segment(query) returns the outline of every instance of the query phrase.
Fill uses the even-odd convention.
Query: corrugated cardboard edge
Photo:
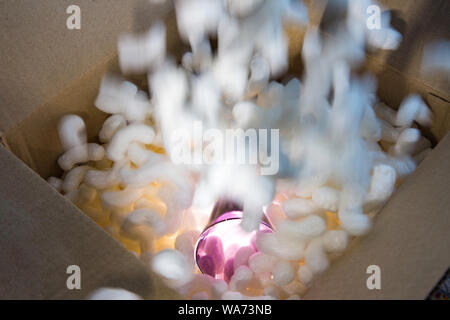
[[[412,175],[408,177],[375,220],[373,230],[365,237],[355,239],[348,251],[333,264],[332,268],[318,279],[306,295],[304,299],[424,299],[441,278],[450,265],[450,199],[449,195],[450,185],[450,133],[446,136]],[[369,290],[366,283],[370,275],[366,272],[369,265],[378,265],[381,270],[381,289]]]
[[[180,298],[174,292],[163,285],[135,255],[128,251],[68,201],[5,148],[0,146],[0,276],[0,299],[83,299],[96,288],[107,286],[125,288],[146,298],[157,299]],[[68,290],[66,283],[68,276],[66,270],[69,265],[78,265],[81,270],[81,289]]]

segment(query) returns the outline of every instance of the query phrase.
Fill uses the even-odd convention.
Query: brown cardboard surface
[[[404,36],[399,48],[393,51],[387,50],[381,50],[377,52],[368,52],[366,67],[376,75],[378,82],[378,96],[392,108],[398,108],[403,99],[409,94],[414,93],[421,94],[435,115],[433,125],[427,133],[427,137],[436,142],[443,138],[450,129],[450,79],[446,73],[434,72],[424,72],[421,67],[424,47],[434,41],[450,39],[450,2],[446,0],[436,0],[431,2],[427,0],[380,0],[379,2],[385,10],[390,12],[392,25]],[[335,4],[343,4],[347,0],[335,0],[331,2],[323,0],[319,1],[305,1],[311,13],[311,20],[315,24],[322,19],[322,24],[337,12],[330,9]],[[290,50],[297,51],[290,54],[292,69],[297,71],[301,62],[300,50],[303,33],[295,34],[299,31],[294,29],[290,34]],[[329,31],[323,35],[330,36]]]
[[[116,69],[116,55],[114,54],[107,57],[88,72],[80,78],[73,82],[56,96],[49,101],[32,112],[18,124],[7,131],[6,136],[11,151],[41,176],[46,178],[52,175],[60,176],[62,172],[57,165],[56,161],[62,152],[57,130],[58,121],[63,115],[71,113],[77,114],[83,118],[86,124],[89,141],[94,141],[104,120],[106,119],[107,115],[94,107],[94,102],[97,95],[101,79],[104,73],[108,71],[112,71]]]
[[[450,265],[450,255],[449,251],[450,239],[450,134],[447,135],[412,175],[407,178],[376,218],[373,229],[367,236],[354,240],[348,251],[334,262],[333,267],[317,281],[306,295],[305,299],[424,299],[443,275]],[[366,281],[370,275],[365,272],[369,265],[378,265],[381,270],[381,290],[367,290]]]
[[[381,5],[383,12],[389,12],[391,16],[391,25],[402,34],[403,38],[399,48],[393,51],[385,50],[372,54],[379,62],[392,67],[404,74],[407,78],[422,82],[426,85],[446,95],[447,101],[450,93],[450,84],[448,75],[444,73],[426,73],[421,69],[422,64],[423,50],[426,45],[434,41],[450,39],[450,2],[446,0],[378,0],[377,2]],[[326,19],[332,18],[336,13],[335,9],[328,14],[330,7],[344,6],[346,0],[320,1],[311,0],[305,1],[312,12],[312,21],[314,22],[323,17]]]
[[[93,290],[102,286],[122,287],[149,298],[158,299],[177,297],[172,291],[163,286],[156,277],[151,277],[147,267],[87,217],[66,200],[6,149],[0,145],[0,299],[77,299],[84,298]],[[81,290],[68,290],[66,286],[67,275],[66,268],[70,265],[78,265],[81,269]]]
[[[413,1],[409,0],[379,0],[379,3],[389,10],[391,14],[392,25],[403,35],[403,39],[398,49],[392,52],[386,51],[379,55],[379,56],[384,63],[393,67],[405,74],[407,77],[422,81],[429,86],[450,96],[450,79],[446,73],[440,74],[435,73],[429,74],[424,74],[421,67],[422,63],[423,49],[425,45],[437,40],[450,40],[450,2],[447,0],[417,0]]]
[[[377,59],[372,56],[368,56],[366,67],[376,75],[378,86],[378,96],[392,108],[397,109],[405,97],[410,94],[420,94],[434,114],[432,127],[423,130],[427,137],[434,142],[440,141],[447,133],[450,129],[450,92],[443,92],[436,89],[415,78],[410,77],[391,66],[383,64]]]
[[[66,29],[65,22],[53,31],[56,37],[62,32],[63,42],[58,48],[60,56],[51,58],[58,64],[54,65],[48,61],[36,61],[51,53],[52,47],[43,47],[41,52],[31,53],[34,64],[57,68],[57,70],[43,72],[45,79],[35,78],[36,73],[22,74],[24,66],[20,65],[19,70],[11,69],[12,66],[0,64],[6,71],[0,74],[0,131],[3,121],[7,121],[7,129],[3,129],[4,139],[13,153],[44,178],[54,175],[59,176],[61,172],[55,162],[62,152],[57,131],[57,123],[64,114],[73,113],[80,115],[86,122],[89,141],[94,141],[107,115],[95,108],[94,104],[102,76],[108,72],[119,74],[116,45],[118,35],[131,28],[139,32],[148,27],[156,17],[165,18],[167,27],[167,48],[170,53],[179,53],[182,46],[177,34],[174,12],[169,10],[170,6],[150,6],[148,1],[134,0],[123,1],[123,7],[108,6],[104,0],[98,1],[84,0],[79,3],[82,11],[82,22],[89,19],[95,20],[93,16],[84,17],[83,12],[99,12],[100,16],[106,13],[100,12],[103,7],[111,15],[120,16],[113,26],[122,25],[123,29],[110,26],[109,18],[104,21],[105,25],[98,26],[92,21],[82,25],[81,30],[70,31]],[[10,85],[21,93],[14,95],[13,99],[27,99],[30,95],[35,104],[28,104],[23,101],[9,101]],[[14,43],[6,42],[7,45],[17,46],[26,51],[30,50],[30,44],[20,39],[17,33]],[[63,45],[68,41],[76,41],[82,51],[74,53],[72,47]],[[52,92],[36,98],[33,93],[43,91],[41,87],[52,88]],[[133,77],[132,81],[139,85],[144,86],[141,82],[146,77]],[[59,77],[63,77],[61,86],[53,87],[53,81]],[[19,55],[14,59],[15,63],[24,63],[25,57]],[[83,36],[79,39],[73,36],[71,32],[82,32]],[[21,83],[9,82],[10,78],[27,82]],[[94,56],[89,53],[92,47],[98,54]],[[15,5],[20,6],[29,2],[22,0]],[[65,59],[70,56],[64,64],[59,64],[59,59]],[[43,6],[55,10],[59,7],[48,5]],[[89,65],[84,68],[84,62],[79,60],[84,58]],[[104,33],[106,37],[99,37],[99,33]],[[52,42],[57,40],[44,40]],[[5,76],[9,73],[11,78]],[[134,26],[129,25],[132,21]]]
[[[0,130],[6,131],[21,121],[38,107],[46,103],[54,96],[100,61],[115,52],[118,35],[133,30],[141,30],[147,26],[156,18],[164,16],[170,7],[170,1],[165,5],[151,5],[149,0],[130,0],[120,1],[98,0],[57,1],[13,0],[0,1],[0,64],[2,72],[0,74]],[[81,30],[69,30],[66,26],[66,20],[69,16],[65,9],[72,4],[80,5],[81,13]]]

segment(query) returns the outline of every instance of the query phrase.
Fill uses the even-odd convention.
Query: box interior
[[[372,232],[366,237],[358,238],[349,249],[307,294],[306,298],[368,298],[424,298],[450,265],[448,250],[450,224],[448,191],[450,180],[450,135],[445,136],[450,128],[450,88],[448,79],[439,75],[429,78],[420,73],[420,56],[426,42],[438,38],[448,38],[450,27],[445,13],[450,12],[449,1],[416,1],[413,6],[409,1],[383,0],[383,4],[390,7],[399,29],[405,36],[399,51],[391,53],[368,54],[366,67],[375,74],[378,80],[378,95],[389,105],[396,108],[408,93],[416,92],[422,95],[435,115],[433,126],[423,132],[437,147],[412,176],[407,178],[377,218]],[[149,7],[148,1],[78,1],[82,11],[82,30],[65,29],[65,7],[64,3],[44,2],[38,6],[31,1],[21,0],[0,3],[0,31],[0,39],[8,44],[0,48],[1,55],[7,57],[0,78],[1,95],[0,112],[0,127],[3,143],[22,161],[42,178],[61,175],[56,161],[62,150],[58,139],[57,124],[60,117],[69,113],[79,114],[86,122],[89,141],[95,141],[98,132],[107,115],[95,108],[93,103],[97,94],[101,78],[105,72],[117,71],[116,39],[121,32],[145,30],[152,18],[164,18],[168,27],[168,52],[177,52],[180,44],[170,4]],[[76,236],[84,238],[81,232],[99,234],[98,239],[103,239],[106,251],[118,245],[105,233],[66,200],[46,185],[44,181],[5,151],[0,149],[0,167],[4,172],[1,181],[11,181],[17,188],[35,186],[46,201],[32,208],[36,217],[24,217],[30,209],[20,197],[26,195],[29,202],[33,202],[32,189],[23,194],[2,190],[11,200],[1,201],[2,216],[11,211],[11,204],[19,208],[13,222],[8,223],[10,233],[20,228],[21,222],[32,223],[41,213],[44,218],[39,222],[40,232],[69,227]],[[372,264],[380,265],[385,278],[383,290],[372,292],[365,287],[365,268]],[[300,56],[302,32],[287,26],[291,44],[290,49],[291,64],[295,71],[301,65]],[[328,1],[315,1],[305,1],[311,9],[311,20],[319,23]],[[54,246],[36,230],[34,243],[48,243],[48,249],[58,255],[64,248]],[[10,242],[23,243],[12,236],[2,240],[2,246]],[[126,256],[116,257],[121,265],[126,261],[139,260]],[[58,222],[54,222],[51,213],[68,216]],[[43,297],[63,297],[64,293],[49,296],[50,289],[46,288]],[[18,171],[13,182],[5,169]],[[96,244],[97,254],[105,255],[100,244]],[[25,257],[29,251],[19,249],[20,255]],[[141,78],[135,78],[136,83],[145,85]],[[55,15],[58,19],[46,18]],[[42,270],[50,270],[42,265]]]

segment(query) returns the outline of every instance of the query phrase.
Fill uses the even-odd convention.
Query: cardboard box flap
[[[424,49],[427,45],[441,41],[450,41],[450,22],[448,18],[450,11],[450,2],[446,0],[418,0],[414,1],[406,0],[377,0],[381,10],[381,18],[390,14],[390,23],[402,36],[402,40],[397,50],[382,50],[370,51],[370,55],[377,58],[379,62],[392,67],[404,73],[406,77],[421,81],[428,86],[440,91],[448,100],[450,93],[450,79],[446,70],[424,70],[422,66]],[[331,33],[336,29],[336,22],[345,18],[347,10],[346,6],[347,0],[334,0],[328,2],[324,10],[321,26]],[[376,21],[375,11],[367,10],[367,21]]]
[[[306,295],[305,299],[425,299],[450,266],[449,246],[450,242],[450,199],[449,195],[450,185],[450,134],[447,135],[412,175],[407,178],[376,218],[373,229],[367,236],[354,240],[346,253],[335,261],[332,268],[317,281]],[[365,272],[370,265],[380,266],[381,272],[381,289],[368,290],[366,282],[370,275]]]
[[[420,80],[427,85],[441,92],[447,100],[450,100],[450,79],[447,72],[425,72],[422,68],[422,60],[425,46],[436,41],[450,40],[450,2],[447,0],[419,0],[415,1],[405,0],[378,0],[380,4],[389,10],[391,14],[391,24],[404,36],[399,48],[394,51],[386,51],[380,55],[384,63],[393,67],[403,73],[408,77]]]
[[[437,144],[447,133],[450,129],[450,104],[446,94],[427,85],[416,78],[410,77],[389,65],[384,64],[374,57],[368,56],[366,67],[376,76],[378,85],[377,92],[379,98],[393,108],[397,109],[407,95],[414,94],[420,94],[433,113],[433,122],[430,128],[421,128],[422,134],[432,141],[433,145]]]
[[[93,290],[103,286],[122,287],[148,298],[177,298],[175,294],[161,284],[157,277],[152,277],[146,266],[64,198],[8,151],[0,145],[0,299],[82,299]],[[65,272],[69,265],[78,265],[81,270],[81,290],[69,290],[65,284],[69,275]]]
[[[81,77],[72,83],[58,94],[26,117],[18,124],[10,128],[5,134],[10,150],[32,169],[44,178],[51,176],[60,176],[62,172],[56,161],[63,151],[57,129],[60,118],[67,114],[77,114],[85,120],[89,142],[95,141],[102,124],[108,115],[102,112],[93,105],[97,95],[101,79],[105,72],[117,69],[116,62],[116,55],[110,55],[93,67]]]
[[[156,18],[164,16],[171,6],[169,1],[164,5],[151,5],[148,0],[119,1],[97,0],[80,0],[75,3],[81,10],[81,30],[69,30],[66,25],[66,21],[70,14],[66,13],[67,7],[72,4],[65,1],[50,1],[16,0],[16,1],[0,1],[0,56],[2,57],[0,79],[0,130],[4,131],[18,123],[40,106],[48,101],[75,80],[108,55],[115,53],[118,36],[122,33],[141,30],[146,27]]]

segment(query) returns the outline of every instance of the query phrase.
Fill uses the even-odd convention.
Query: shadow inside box
[[[427,297],[427,300],[450,300],[450,267],[445,274],[439,282]]]

